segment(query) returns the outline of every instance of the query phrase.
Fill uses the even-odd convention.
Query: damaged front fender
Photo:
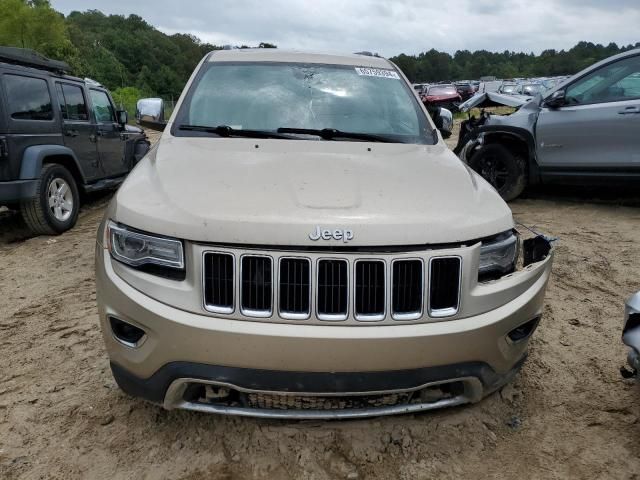
[[[458,143],[453,151],[465,162],[473,150],[473,146],[477,147],[483,143],[486,136],[509,135],[526,143],[530,152],[530,158],[535,158],[535,126],[540,110],[541,97],[534,97],[534,99],[525,103],[516,111],[509,115],[494,115],[482,110],[479,118],[472,117],[462,122]]]
[[[523,159],[526,163],[526,170],[525,174],[528,184],[537,184],[540,180],[537,162],[535,128],[540,109],[541,97],[537,97],[523,105],[515,112],[509,115],[494,115],[483,110],[479,118],[472,116],[462,122],[458,139],[454,152],[463,162],[469,163],[476,153],[481,152],[485,145],[500,145],[507,149],[515,158]],[[511,185],[522,181],[520,177],[510,179]],[[503,196],[509,193],[505,192]]]

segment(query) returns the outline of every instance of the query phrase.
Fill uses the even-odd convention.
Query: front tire
[[[470,166],[494,187],[505,201],[510,201],[515,199],[523,192],[527,185],[527,171],[525,159],[515,155],[505,147],[499,144],[490,144],[483,147],[473,154],[468,163]]]
[[[37,235],[55,235],[60,234],[74,226],[77,220],[79,209],[80,199],[78,190],[75,180],[69,171],[61,165],[55,164],[45,164],[42,168],[36,187],[36,195],[30,199],[22,201],[20,209],[24,220],[31,231]]]

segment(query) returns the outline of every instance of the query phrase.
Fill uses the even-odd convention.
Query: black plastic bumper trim
[[[157,403],[162,403],[168,388],[173,381],[180,378],[193,378],[231,384],[244,389],[277,392],[320,393],[347,392],[351,393],[411,389],[428,383],[464,377],[474,377],[480,380],[486,393],[493,391],[504,383],[504,379],[519,369],[525,360],[526,356],[519,360],[509,373],[501,375],[497,373],[488,365],[482,362],[472,362],[408,370],[373,372],[295,372],[251,369],[210,365],[186,362],[173,362],[163,366],[149,378],[141,379],[111,361],[111,368],[116,382],[125,393]]]
[[[36,194],[36,179],[30,179],[28,180],[19,180],[7,182],[0,182],[0,205],[4,202],[15,202],[28,199],[34,197]]]

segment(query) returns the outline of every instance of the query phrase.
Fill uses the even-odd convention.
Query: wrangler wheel
[[[76,183],[73,177],[65,167],[57,164],[44,164],[36,186],[36,196],[22,202],[20,209],[25,222],[32,232],[36,234],[52,235],[61,233],[73,227],[77,220],[79,209],[79,195]]]

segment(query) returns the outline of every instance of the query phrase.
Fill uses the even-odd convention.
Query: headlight
[[[113,258],[132,267],[154,266],[167,267],[180,270],[184,269],[184,255],[182,241],[175,239],[151,235],[135,231],[111,221],[108,224],[108,248]]]
[[[479,279],[484,280],[494,279],[514,271],[518,256],[519,244],[518,237],[514,232],[510,231],[499,235],[487,241],[483,241],[480,252],[479,273]]]

